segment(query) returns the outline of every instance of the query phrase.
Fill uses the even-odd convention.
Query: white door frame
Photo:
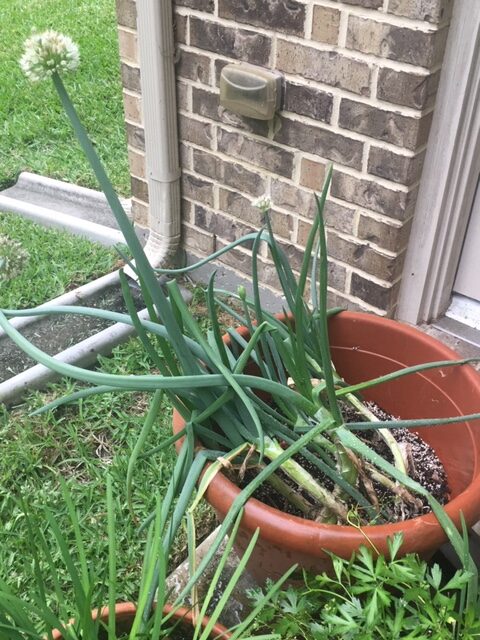
[[[452,18],[434,116],[406,260],[403,274],[397,314],[398,319],[415,324],[431,320],[442,314],[448,307],[480,169],[480,0],[455,0]]]

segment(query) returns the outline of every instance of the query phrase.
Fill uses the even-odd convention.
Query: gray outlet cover
[[[280,108],[281,102],[282,75],[277,72],[245,64],[229,64],[222,69],[220,80],[220,104],[231,111],[241,115],[261,120],[271,120],[274,116],[276,111]]]

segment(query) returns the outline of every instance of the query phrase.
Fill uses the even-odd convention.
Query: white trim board
[[[462,0],[455,2],[429,143],[404,270],[397,314],[399,319],[415,324],[428,321],[441,315],[449,305],[453,284],[480,171],[480,67],[478,63],[480,51],[480,2],[476,0]]]

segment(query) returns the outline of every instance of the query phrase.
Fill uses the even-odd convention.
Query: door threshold
[[[445,316],[462,324],[472,328],[480,332],[480,302],[469,297],[456,293],[454,293],[449,307],[445,313]]]
[[[444,316],[432,322],[431,326],[451,336],[461,343],[476,348],[480,351],[480,330],[474,328],[464,323],[450,317]]]

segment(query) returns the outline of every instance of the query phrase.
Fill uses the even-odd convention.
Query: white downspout
[[[137,0],[137,23],[141,73],[141,78],[145,139],[146,163],[149,197],[149,225],[150,231],[145,248],[147,256],[154,267],[164,266],[175,254],[180,242],[180,224],[181,210],[179,153],[178,148],[176,90],[175,71],[175,50],[172,5],[171,0]]]

